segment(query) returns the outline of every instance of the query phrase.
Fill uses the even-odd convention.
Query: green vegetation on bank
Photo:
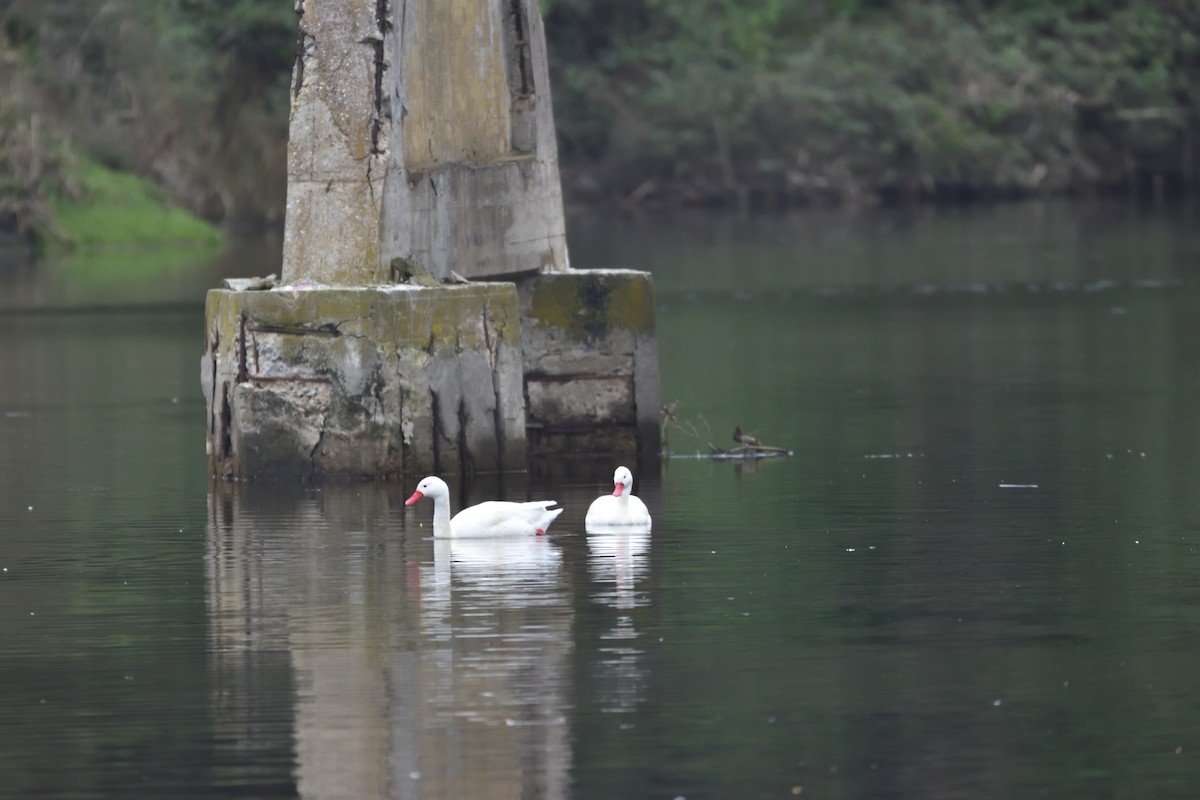
[[[1176,190],[1197,185],[1200,156],[1200,4],[1192,0],[758,0],[541,0],[549,43],[562,172],[568,196],[583,201],[734,202],[758,197],[786,203],[982,197],[1150,186]],[[0,4],[0,228],[48,240],[61,234],[60,210],[82,191],[73,164],[96,163],[149,178],[180,206],[207,220],[250,225],[278,222],[283,210],[288,88],[297,32],[292,0],[11,0]]]
[[[125,172],[119,172],[91,162],[81,164],[77,170],[79,190],[75,196],[59,199],[52,203],[55,221],[64,240],[74,245],[86,247],[136,244],[217,244],[222,237],[215,227],[173,204],[162,189],[144,178]]]
[[[36,240],[51,241],[65,237],[55,209],[73,207],[93,170],[85,165],[94,163],[149,179],[176,204],[202,219],[236,225],[271,223],[282,217],[289,77],[297,32],[292,0],[72,0],[68,3],[11,0],[0,3],[0,230],[16,230]],[[179,230],[180,217],[173,215],[166,222],[138,223],[143,229]],[[161,197],[141,207],[162,207]],[[122,224],[129,233],[132,210]],[[190,237],[195,231],[187,224],[182,232]]]
[[[222,237],[214,225],[182,209],[153,181],[127,171],[118,171],[89,160],[75,151],[54,131],[41,131],[39,116],[13,121],[0,128],[0,230],[6,225],[36,242],[42,248],[80,247],[89,248],[124,245],[191,244],[216,244]]]

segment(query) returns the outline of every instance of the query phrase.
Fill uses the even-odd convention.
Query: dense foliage
[[[1196,182],[1200,119],[1200,5],[1191,0],[924,0],[755,0],[542,0],[551,54],[564,180],[574,198],[714,202],[766,198],[786,202],[992,195],[1151,183],[1169,188]],[[292,0],[0,0],[0,226],[48,234],[54,227],[51,198],[82,193],[71,166],[81,158],[151,176],[182,204],[210,219],[254,223],[276,221],[282,213],[289,74],[296,45]]]
[[[287,87],[295,44],[295,16],[290,0],[74,0],[64,4],[37,0],[0,0],[0,219],[7,213],[7,223],[42,234],[52,233],[48,197],[84,193],[83,182],[71,178],[82,159],[150,176],[186,206],[212,220],[268,221],[281,216],[288,100]]]
[[[564,161],[582,168],[576,180],[599,191],[707,200],[756,194],[789,199],[980,195],[1123,185],[1147,180],[1176,185],[1195,180],[1200,122],[1200,4],[1183,0],[1115,0],[927,2],[868,0],[764,0],[751,4],[721,0],[550,0],[546,17],[556,73],[556,109]]]

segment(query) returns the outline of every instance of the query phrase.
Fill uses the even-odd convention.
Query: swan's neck
[[[439,496],[434,498],[433,529],[435,537],[446,537],[451,535],[450,512],[450,506],[448,497]]]

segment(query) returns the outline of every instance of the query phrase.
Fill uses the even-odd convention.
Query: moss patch
[[[649,274],[629,271],[586,271],[539,275],[533,283],[533,293],[528,316],[536,324],[558,328],[575,339],[587,341],[608,336],[611,329],[623,329],[638,333],[653,332],[655,324],[653,286]]]
[[[215,227],[172,204],[164,191],[138,176],[113,170],[93,162],[80,163],[76,177],[81,191],[78,198],[56,200],[53,205],[55,217],[68,242],[79,247],[100,247],[121,245],[176,244],[214,245],[220,242],[222,236]]]

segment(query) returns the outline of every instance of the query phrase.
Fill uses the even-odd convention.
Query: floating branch
[[[687,420],[681,420],[678,415],[680,404],[675,401],[663,407],[664,455],[679,458],[706,458],[716,460],[748,460],[790,456],[795,453],[789,449],[762,444],[756,436],[742,432],[740,426],[735,428],[733,440],[742,446],[731,449],[722,448],[714,443],[711,427],[702,415],[696,415],[700,425]],[[669,434],[671,430],[676,430],[703,443],[707,448],[707,452],[698,452],[689,454],[672,452],[669,448]]]

